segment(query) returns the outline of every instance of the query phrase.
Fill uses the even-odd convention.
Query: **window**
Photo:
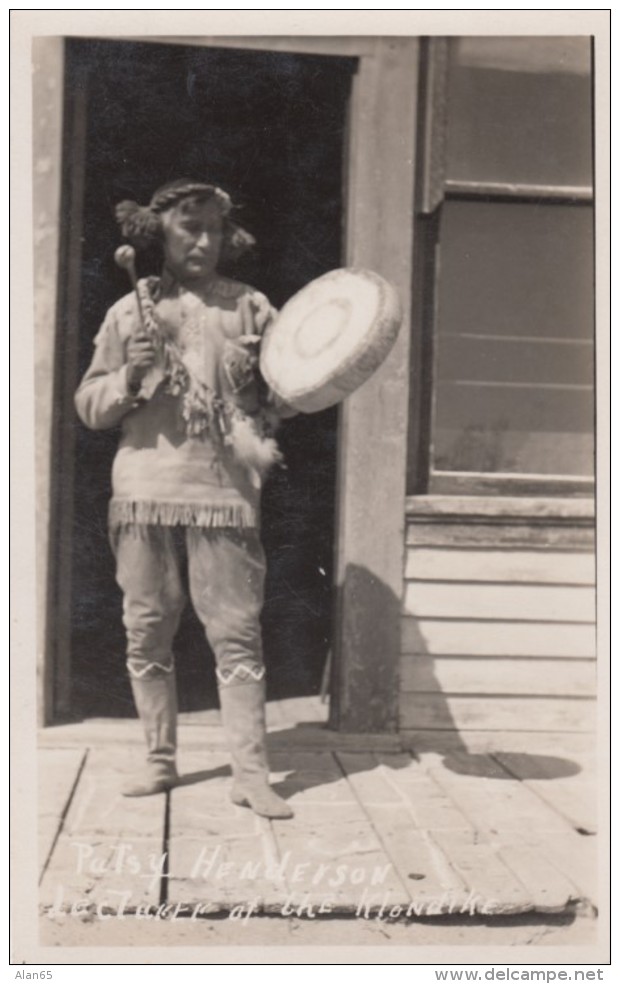
[[[409,492],[516,491],[552,485],[563,492],[582,491],[592,481],[594,454],[594,326],[590,44],[588,38],[468,38],[428,42],[425,63],[427,86],[422,116],[423,170],[420,194],[418,273],[421,299],[413,328],[424,336],[414,347],[413,411],[420,418],[414,427]]]

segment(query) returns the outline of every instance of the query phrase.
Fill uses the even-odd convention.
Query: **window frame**
[[[448,471],[433,468],[433,404],[436,385],[435,347],[437,336],[437,302],[441,216],[444,203],[454,201],[506,204],[568,205],[595,209],[594,185],[547,185],[520,183],[452,180],[446,176],[446,156],[448,113],[449,38],[423,38],[420,52],[420,95],[418,137],[418,180],[416,192],[413,287],[414,308],[412,314],[410,413],[407,480],[408,500],[417,495],[455,495],[556,496],[579,497],[594,495],[596,476]]]

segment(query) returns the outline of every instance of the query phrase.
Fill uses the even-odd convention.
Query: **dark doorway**
[[[209,179],[224,186],[241,207],[240,220],[256,237],[259,247],[243,264],[226,272],[259,288],[278,306],[311,279],[342,264],[343,168],[346,109],[354,59],[145,43],[75,40],[67,42],[67,120],[78,96],[87,109],[83,153],[67,139],[66,160],[84,171],[79,320],[79,376],[90,362],[93,339],[108,307],[129,288],[124,274],[114,266],[113,253],[120,240],[113,216],[114,204],[125,197],[147,202],[157,185],[179,176]],[[331,410],[286,421],[279,438],[288,464],[269,479],[263,499],[263,539],[269,563],[264,635],[270,699],[317,693],[331,638],[337,411]],[[89,432],[76,418],[71,639],[72,709],[81,716],[120,716],[133,713],[125,671],[121,603],[105,529],[111,464],[119,434],[115,432]],[[216,706],[214,666],[201,627],[188,605],[175,647],[182,711]],[[141,273],[157,273],[145,259]]]

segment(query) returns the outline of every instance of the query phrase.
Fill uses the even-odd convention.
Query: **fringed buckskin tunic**
[[[137,296],[131,292],[110,308],[96,337],[94,357],[75,395],[76,407],[81,420],[93,430],[121,426],[121,439],[113,464],[109,521],[112,528],[131,523],[208,527],[255,527],[259,525],[260,478],[257,472],[241,463],[227,444],[210,432],[190,437],[183,414],[183,394],[173,396],[157,368],[146,376],[137,395],[130,393],[127,384],[127,343],[140,326]],[[149,287],[156,301],[154,310],[179,349],[185,367],[213,393],[216,403],[224,405],[235,398],[221,362],[226,343],[248,334],[261,335],[276,313],[264,295],[244,284],[218,276],[205,289],[194,293],[164,278],[149,278]]]

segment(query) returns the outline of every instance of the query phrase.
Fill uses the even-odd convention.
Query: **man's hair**
[[[217,186],[188,179],[178,179],[163,185],[155,191],[148,206],[142,206],[134,201],[126,200],[116,205],[115,214],[123,235],[136,249],[145,249],[162,241],[162,229],[161,214],[184,200],[191,199],[197,203],[214,200],[221,211],[223,222],[222,260],[236,260],[250,249],[256,243],[254,237],[230,219],[230,212],[234,207],[229,195]]]

